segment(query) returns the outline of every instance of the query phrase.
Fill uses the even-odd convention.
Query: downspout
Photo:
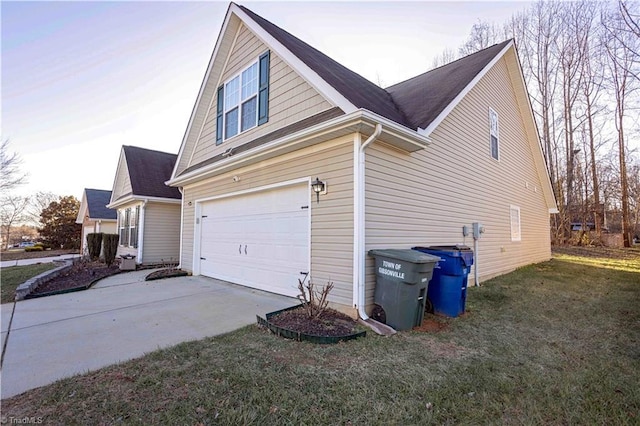
[[[184,188],[182,187],[178,187],[178,189],[181,194],[181,209],[180,232],[179,240],[178,267],[179,270],[182,266],[182,260],[181,262],[182,256],[183,235],[184,215]]]
[[[357,169],[354,173],[354,211],[356,214],[356,222],[354,225],[355,234],[354,239],[356,243],[354,261],[357,261],[353,268],[357,271],[358,305],[358,312],[360,317],[364,320],[370,319],[365,311],[365,266],[366,262],[365,241],[365,149],[379,137],[382,131],[382,125],[377,123],[373,134],[361,145],[357,147],[357,152],[354,148],[354,154],[357,154]],[[359,143],[360,138],[356,138],[356,143]]]
[[[139,223],[138,230],[138,251],[137,255],[138,263],[142,264],[143,260],[143,256],[144,234],[145,212],[145,208],[148,201],[145,199],[141,206],[140,213],[138,219]]]

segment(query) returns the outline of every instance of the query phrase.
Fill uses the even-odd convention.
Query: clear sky
[[[81,198],[83,188],[112,189],[121,145],[131,145],[177,153],[229,3],[225,2],[19,2],[1,1],[1,120],[2,138],[10,138],[12,150],[18,152],[24,160],[23,168],[29,175],[29,183],[18,190],[24,194],[46,191]],[[239,2],[245,6],[308,43],[373,82],[388,86],[430,69],[434,58],[446,48],[456,49],[465,40],[473,24],[480,19],[501,23],[528,4],[523,2],[505,2]]]

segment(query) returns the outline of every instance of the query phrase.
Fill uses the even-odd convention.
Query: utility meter
[[[480,239],[480,234],[485,233],[485,226],[479,223],[475,222],[473,224],[472,222],[473,238],[476,240]]]

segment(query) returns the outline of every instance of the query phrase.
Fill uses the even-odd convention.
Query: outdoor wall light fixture
[[[311,183],[312,191],[316,194],[317,198],[317,203],[319,203],[319,195],[325,191],[325,187],[326,187],[325,183],[321,181],[317,177],[315,181]]]

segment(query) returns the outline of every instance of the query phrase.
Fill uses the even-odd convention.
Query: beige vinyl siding
[[[366,248],[409,248],[415,245],[462,244],[473,246],[473,238],[462,236],[462,226],[480,222],[487,228],[479,243],[479,270],[481,279],[505,273],[522,265],[550,259],[549,215],[531,148],[528,142],[514,92],[511,87],[505,59],[499,61],[467,95],[431,135],[432,142],[428,149],[411,154],[402,153],[374,143],[367,152],[366,189]],[[489,130],[489,107],[499,114],[499,162],[491,157]],[[511,242],[510,225],[510,204],[520,207],[522,241]],[[367,262],[367,301],[372,302],[374,285],[373,260],[369,258]]]
[[[353,307],[352,273],[353,227],[353,136],[347,136],[293,152],[258,164],[240,168],[231,173],[227,173],[184,188],[185,205],[181,265],[183,269],[191,271],[193,267],[194,222],[194,210],[196,201],[211,197],[265,186],[302,178],[320,178],[328,183],[328,193],[321,196],[318,204],[314,194],[311,199],[311,277],[316,283],[323,285],[330,281],[334,282],[335,287],[331,294],[330,301],[335,304],[339,304],[344,311]],[[233,182],[233,176],[238,176],[239,182]]]
[[[179,248],[180,230],[181,208],[180,204],[172,204],[148,202],[145,207],[144,218],[143,244],[142,263],[146,264],[151,263],[158,263],[164,261],[169,261],[178,262],[179,258]]]
[[[117,224],[115,221],[111,221],[107,222],[102,221],[99,226],[99,232],[101,232],[105,234],[116,234],[118,233],[117,228]],[[96,229],[98,225],[96,223]]]
[[[113,188],[112,191],[111,201],[114,201],[123,196],[132,193],[132,188],[127,164],[124,153],[123,149],[120,156]]]
[[[326,100],[289,66],[272,50],[270,60],[269,113],[269,121],[265,124],[259,126],[226,140],[220,145],[216,146],[216,120],[217,90],[214,95],[206,118],[188,166],[197,164],[230,148],[238,146],[283,127],[328,109],[333,106]],[[270,49],[247,28],[243,24],[239,29],[237,38],[229,56],[228,61],[218,85],[221,85],[258,59],[259,55]]]

